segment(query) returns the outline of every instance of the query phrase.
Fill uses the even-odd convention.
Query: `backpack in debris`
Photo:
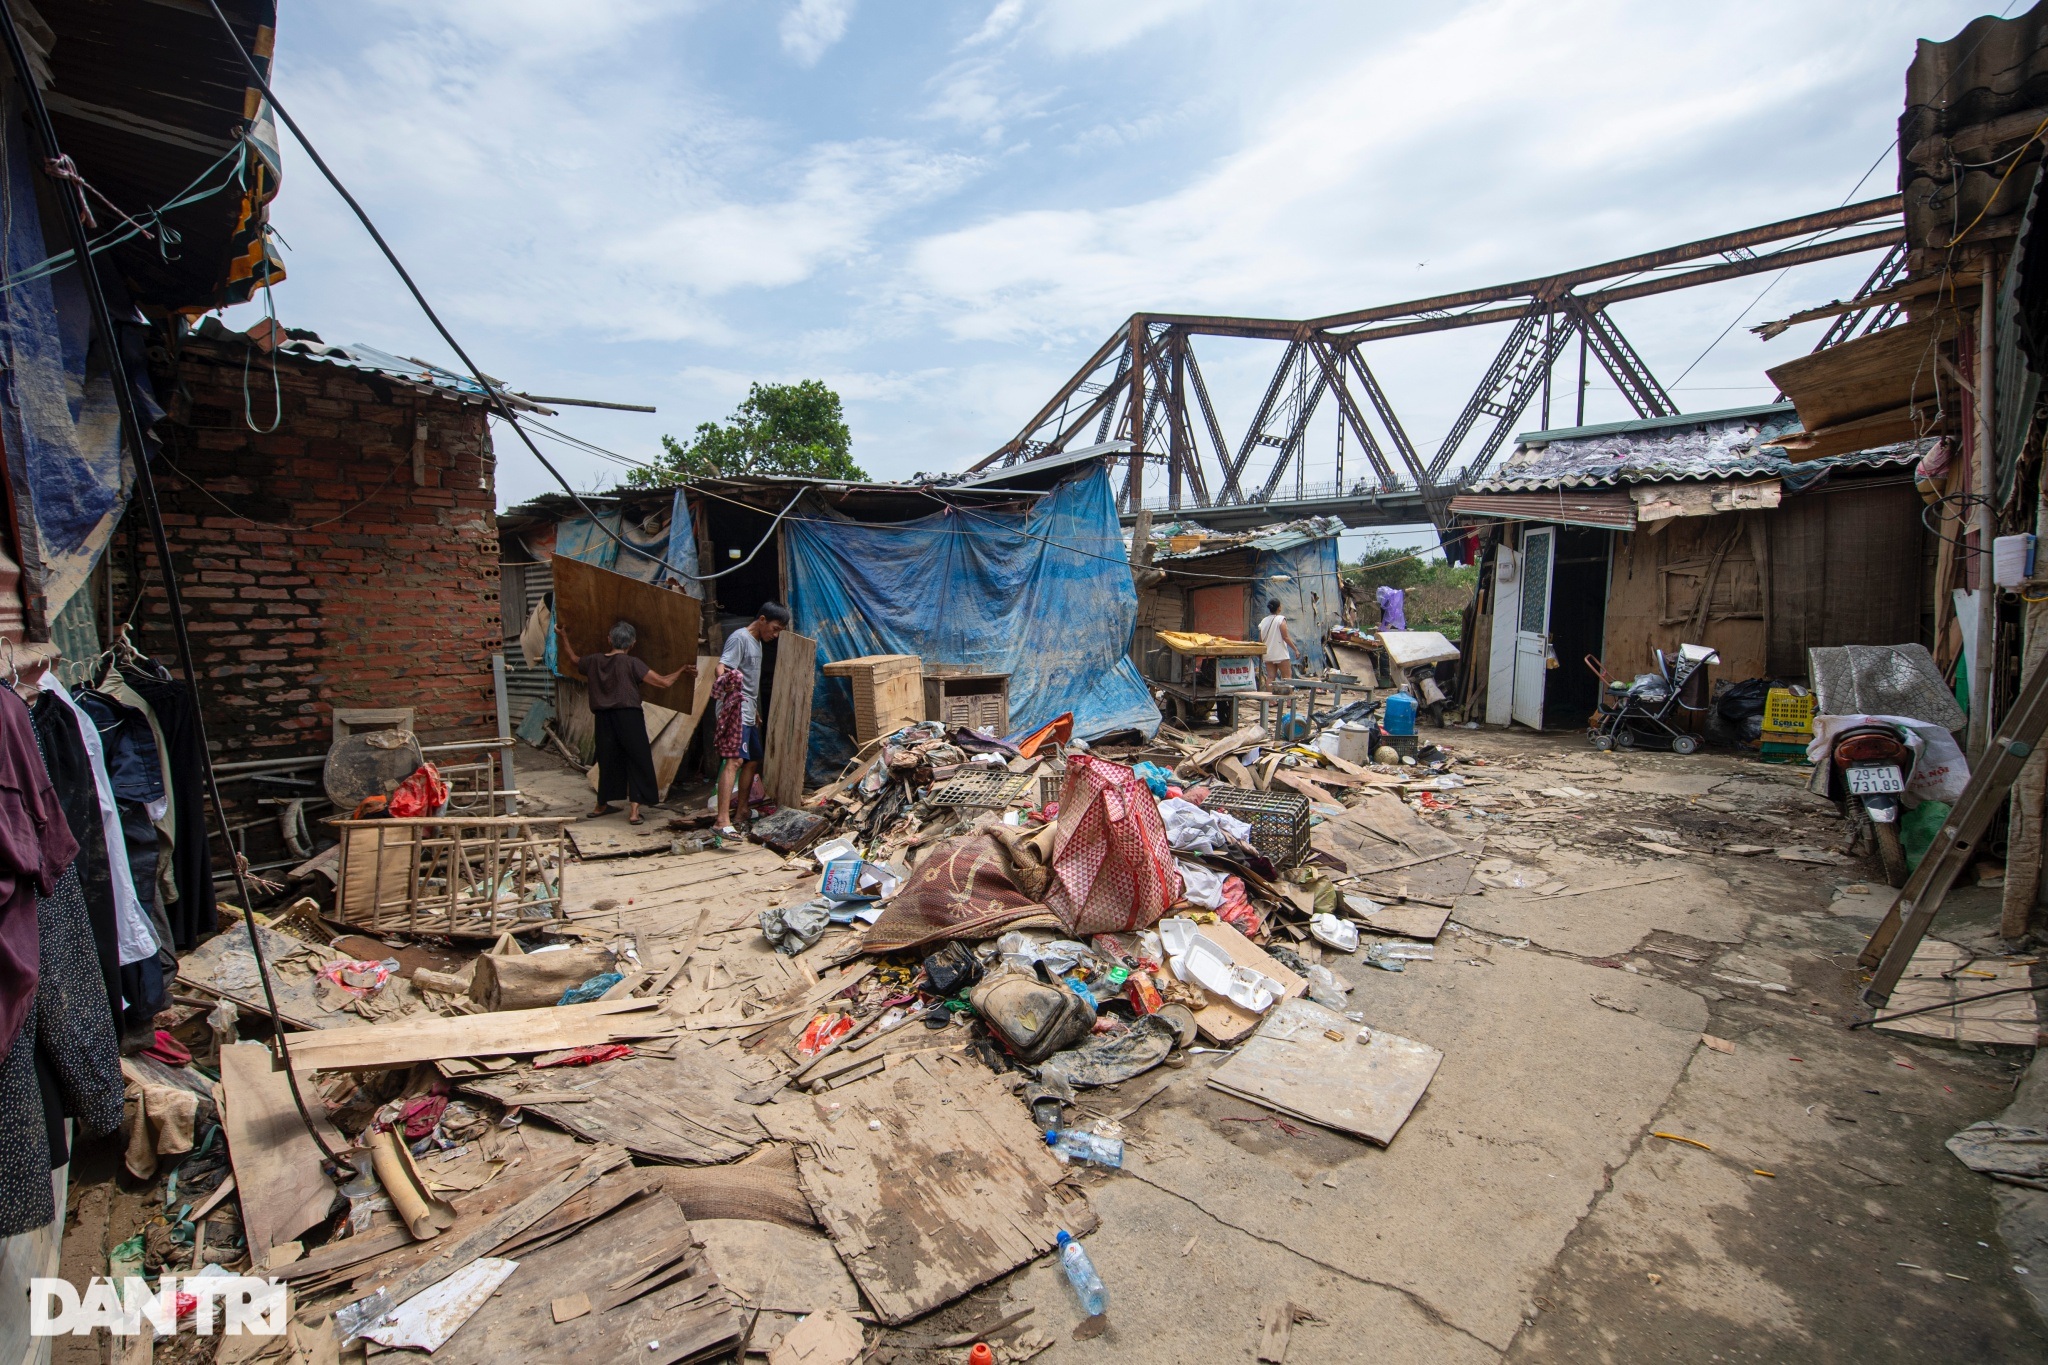
[[[1077,1045],[1092,1033],[1096,1016],[1093,1004],[1065,985],[1043,981],[1017,972],[1006,972],[982,982],[969,996],[970,1003],[1003,1048],[1020,1062],[1030,1066],[1058,1052]]]
[[[983,973],[982,964],[966,944],[956,941],[947,944],[923,960],[927,986],[931,993],[944,998],[953,997],[980,980]]]

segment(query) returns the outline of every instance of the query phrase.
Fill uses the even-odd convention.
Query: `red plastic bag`
[[[798,1054],[807,1058],[816,1056],[851,1033],[856,1023],[850,1014],[830,1013],[814,1017],[807,1026],[797,1045]]]
[[[390,816],[398,818],[429,816],[438,814],[446,804],[450,791],[448,783],[442,779],[432,763],[426,763],[401,782],[389,801],[387,809]]]
[[[1130,767],[1080,755],[1070,756],[1061,796],[1048,905],[1072,935],[1140,930],[1157,922],[1180,896],[1181,884],[1154,797]]]
[[[533,1066],[537,1069],[562,1066],[582,1066],[634,1056],[634,1050],[630,1045],[613,1043],[587,1045],[572,1049],[560,1054],[547,1054],[535,1060]]]
[[[1219,919],[1235,928],[1247,937],[1256,937],[1262,933],[1262,922],[1257,910],[1250,901],[1242,878],[1232,875],[1225,878],[1223,884],[1223,902],[1217,913]]]

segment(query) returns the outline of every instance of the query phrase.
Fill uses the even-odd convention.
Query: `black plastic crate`
[[[1252,826],[1251,842],[1255,848],[1281,869],[1296,866],[1308,850],[1310,835],[1310,810],[1308,798],[1296,792],[1266,792],[1215,783],[1209,789],[1207,807],[1226,812]]]

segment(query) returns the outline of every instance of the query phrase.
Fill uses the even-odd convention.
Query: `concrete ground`
[[[1126,1168],[1083,1176],[1103,1225],[1086,1243],[1110,1291],[1106,1329],[1091,1337],[1053,1259],[1045,1258],[881,1344],[898,1363],[962,1358],[914,1346],[1032,1307],[1016,1332],[1053,1339],[1041,1360],[1141,1362],[1252,1359],[1264,1309],[1285,1299],[1307,1315],[1294,1327],[1289,1359],[1401,1361],[2036,1361],[2048,1357],[2048,1336],[1996,1231],[1993,1186],[1943,1150],[1949,1134],[2006,1106],[2027,1053],[1949,1048],[1855,1030],[1855,956],[1885,903],[1874,862],[1806,863],[1716,851],[1728,845],[1813,848],[1825,860],[1845,843],[1834,808],[1803,791],[1800,773],[1726,755],[1596,754],[1578,737],[1449,730],[1447,742],[1504,785],[1468,787],[1442,824],[1485,844],[1492,887],[1461,899],[1431,961],[1397,975],[1337,962],[1369,1024],[1440,1047],[1445,1062],[1408,1124],[1385,1150],[1307,1125],[1287,1124],[1204,1085],[1210,1053],[1094,1096],[1089,1107],[1125,1125]],[[1961,942],[1983,940],[1997,920],[1995,891],[1955,896],[1937,931]],[[1556,882],[1611,890],[1537,897]],[[1732,1054],[1704,1047],[1702,1033],[1733,1043]]]

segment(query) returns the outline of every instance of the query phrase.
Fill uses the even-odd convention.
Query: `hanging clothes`
[[[75,866],[94,946],[94,952],[110,1007],[118,1013],[121,995],[116,896],[105,830],[100,820],[98,783],[75,714],[46,687],[30,705],[31,720],[69,829],[80,847]]]
[[[208,832],[204,818],[204,775],[208,762],[202,740],[196,697],[189,684],[135,665],[121,669],[122,677],[146,703],[160,727],[170,774],[170,798],[178,815],[171,863],[178,897],[166,910],[175,947],[184,951],[216,933],[217,910]]]
[[[53,890],[57,878],[78,852],[37,746],[28,706],[9,687],[0,690],[0,788],[0,1042],[11,1046],[22,1032],[40,973],[35,897]]]
[[[157,953],[161,945],[146,904],[141,901],[129,863],[117,801],[109,774],[105,751],[96,722],[79,708],[78,703],[53,673],[41,683],[46,694],[54,697],[71,712],[90,765],[95,788],[97,812],[113,884],[119,964],[127,965]]]

